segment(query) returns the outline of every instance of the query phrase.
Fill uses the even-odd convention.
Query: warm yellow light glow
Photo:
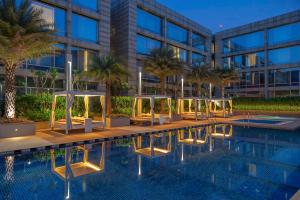
[[[97,166],[89,162],[85,162],[84,165],[90,168],[91,168],[96,171],[102,171],[100,170],[102,169]]]

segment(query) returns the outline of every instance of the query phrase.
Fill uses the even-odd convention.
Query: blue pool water
[[[155,199],[173,200],[192,199],[290,199],[300,187],[300,131],[286,131],[252,128],[233,127],[229,125],[220,125],[216,127],[208,127],[153,135],[130,139],[131,138],[87,145],[83,148],[70,147],[53,151],[39,152],[17,156],[0,156],[0,199],[107,199],[111,200],[118,199],[126,200]],[[72,169],[72,164],[82,161],[84,156],[83,149],[88,153],[89,157],[85,159],[94,164],[94,173],[87,172],[87,167],[80,169]],[[66,166],[66,172],[59,175],[60,166]],[[150,141],[155,149],[147,151]]]
[[[248,119],[250,120],[246,119],[241,119],[237,120],[233,120],[236,122],[241,122],[252,123],[267,124],[278,124],[283,122],[285,121],[273,120],[259,119],[255,120],[257,119]]]

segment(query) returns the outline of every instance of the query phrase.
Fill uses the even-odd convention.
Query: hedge
[[[281,111],[296,112],[300,112],[300,97],[280,97],[276,98],[271,98],[267,99],[263,98],[237,98],[233,99],[233,109],[236,110],[244,110],[265,111]]]
[[[283,97],[281,98],[272,98],[268,99],[260,98],[237,98],[233,99],[233,110],[243,110],[266,111],[279,111],[300,112],[300,97]],[[17,96],[16,101],[16,111],[17,117],[25,118],[30,120],[37,121],[48,121],[50,118],[52,102],[53,98],[51,94],[41,94],[37,95],[27,95]],[[113,114],[131,116],[132,112],[132,105],[133,101],[132,97],[116,96],[118,97],[112,97],[112,110]],[[57,119],[63,118],[65,115],[65,100],[62,98],[57,98],[57,108],[55,113]],[[76,98],[74,104],[72,111],[74,115],[83,115],[84,109],[84,103],[82,98]],[[92,112],[101,109],[100,104],[95,101],[90,103],[91,108],[90,115],[97,115]],[[148,101],[144,101],[143,105],[144,111],[149,111],[150,106]],[[159,113],[160,107],[160,102],[156,100],[155,105],[155,111]],[[0,112],[3,116],[4,103],[0,101]],[[175,112],[175,101],[172,101],[172,111]]]

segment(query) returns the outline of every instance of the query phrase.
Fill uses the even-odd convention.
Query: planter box
[[[172,117],[172,121],[178,121],[182,120],[182,119],[181,115],[177,114],[173,114]]]
[[[130,118],[128,117],[109,117],[111,118],[106,118],[106,124],[108,128],[116,127],[129,126],[130,124]]]
[[[36,130],[34,122],[17,122],[15,123],[4,123],[0,124],[0,138],[6,138],[15,137],[26,136],[35,135],[35,130]]]
[[[36,127],[36,131],[37,130],[49,129],[50,127],[50,122],[48,121],[42,121],[40,122],[35,122]]]

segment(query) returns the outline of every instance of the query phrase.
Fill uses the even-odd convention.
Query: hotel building
[[[54,24],[56,31],[55,38],[57,42],[53,54],[39,59],[27,61],[17,72],[16,86],[18,94],[32,93],[37,90],[35,70],[47,71],[51,68],[57,68],[59,75],[55,85],[56,90],[63,90],[65,85],[65,67],[67,61],[72,61],[73,69],[78,71],[87,70],[93,57],[100,54],[106,54],[112,51],[125,63],[132,75],[128,81],[131,95],[137,93],[139,72],[142,72],[143,94],[152,94],[159,93],[158,85],[159,80],[143,71],[142,59],[149,55],[152,49],[165,46],[173,49],[177,57],[187,63],[189,67],[199,63],[210,63],[214,66],[229,68],[233,67],[238,69],[241,77],[240,82],[229,86],[226,90],[229,95],[234,96],[268,97],[283,96],[300,96],[300,10],[238,27],[225,30],[214,34],[208,29],[153,0],[33,0],[33,6],[43,9],[43,15],[47,21]],[[89,80],[83,87],[88,90],[103,90],[100,84],[95,81]],[[0,67],[0,96],[3,96],[4,74],[3,67]],[[168,77],[167,81],[169,90],[180,77]],[[192,87],[185,83],[185,95],[191,95]],[[50,90],[50,80],[45,85],[46,90]]]
[[[239,70],[240,74],[240,82],[227,88],[227,93],[236,96],[263,97],[290,96],[300,96],[300,10],[263,20],[216,33],[214,37],[215,41],[215,59],[216,65],[227,68],[235,68]]]

